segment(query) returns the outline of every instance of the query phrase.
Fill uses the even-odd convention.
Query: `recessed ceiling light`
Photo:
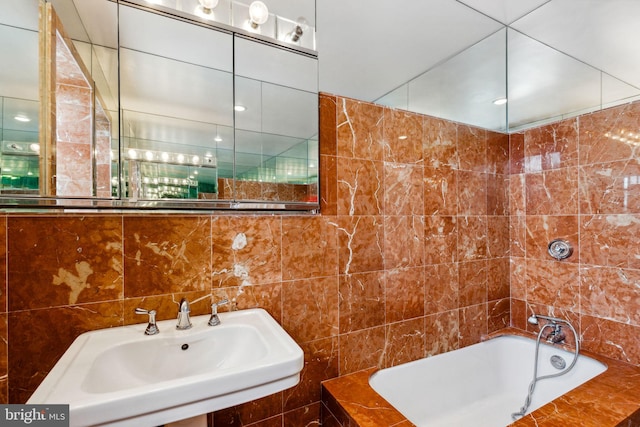
[[[24,122],[30,122],[31,120],[31,119],[23,115],[18,115],[13,118],[17,121]]]
[[[400,140],[406,140],[408,137],[406,135],[402,135],[397,138]]]
[[[493,101],[494,105],[498,105],[498,106],[506,104],[508,102],[507,98],[503,98],[505,97],[496,99]]]
[[[234,108],[234,110],[238,112],[242,112],[246,111],[246,107],[245,107],[241,105],[236,105]]]

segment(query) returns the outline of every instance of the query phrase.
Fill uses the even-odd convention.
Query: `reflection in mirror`
[[[0,45],[0,52],[7,65],[0,69],[1,192],[7,205],[39,203],[43,206],[70,206],[177,207],[173,199],[223,200],[226,204],[183,204],[187,207],[240,207],[239,201],[249,208],[262,208],[254,203],[269,202],[267,209],[317,209],[318,128],[317,93],[317,60],[306,44],[316,42],[313,29],[287,45],[266,46],[263,38],[238,39],[237,45],[247,44],[234,60],[234,28],[212,26],[209,21],[174,12],[187,3],[96,0],[0,0],[0,36],[9,42]],[[246,114],[234,111],[235,98],[246,105]],[[281,16],[273,15],[273,28],[283,32],[284,24],[277,26]],[[305,1],[303,8],[306,14],[313,2]],[[162,7],[175,8],[171,14],[163,13]],[[246,71],[238,76],[236,84],[235,68]],[[274,1],[274,14],[283,6]]]
[[[550,121],[554,121],[600,109],[610,103],[637,95],[639,90],[561,52],[551,48],[517,31],[508,29],[509,109],[509,129],[513,131]]]
[[[233,166],[233,82],[232,35],[121,5],[120,10],[120,56],[122,120],[123,124],[122,163],[124,196],[131,200],[180,199],[219,199],[218,180],[221,169],[232,176]]]
[[[524,3],[508,10],[496,7],[499,3],[467,0],[462,2],[510,24],[493,35],[475,44],[377,100],[381,104],[443,118],[502,132],[512,132],[631,101],[640,98],[640,88],[636,70],[640,60],[633,41],[638,38],[634,29],[640,9],[640,5],[633,2],[591,2],[589,7],[583,7],[582,0],[541,1],[538,8]],[[497,107],[491,103],[501,99],[506,103]],[[504,11],[516,12],[512,15],[502,16]]]
[[[41,72],[44,80],[41,87],[41,116],[40,153],[41,161],[39,186],[41,195],[68,198],[110,198],[113,194],[112,179],[116,172],[111,155],[113,146],[118,140],[117,103],[114,89],[118,87],[113,68],[115,52],[113,48],[117,26],[117,8],[115,4],[89,0],[82,2],[70,0],[50,0],[41,7],[40,29],[41,35],[40,44],[43,55],[41,62]],[[82,22],[88,15],[100,15],[103,31],[88,26],[89,34]],[[94,46],[93,40],[96,33],[105,46]]]
[[[313,58],[292,53],[236,37],[235,45],[236,95],[236,120],[236,174],[233,182],[225,181],[224,191],[235,190],[237,200],[257,200],[318,202],[318,136],[317,60]],[[254,63],[260,63],[262,67],[255,67]]]
[[[0,70],[0,110],[1,114],[0,129],[0,194],[39,194],[39,120],[38,45],[39,41],[38,28],[38,12],[39,2],[35,0],[18,2],[10,0],[0,0],[0,41],[0,56],[2,63]]]
[[[505,104],[495,103],[497,100],[506,98],[506,30],[502,29],[477,43],[447,61],[424,73],[392,92],[376,101],[380,104],[447,119],[503,132],[507,129]]]

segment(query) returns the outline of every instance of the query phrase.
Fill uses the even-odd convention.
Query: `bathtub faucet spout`
[[[556,323],[552,323],[553,327],[553,329],[546,337],[547,341],[555,344],[557,343],[561,343],[566,339],[566,335],[562,330],[562,326]]]

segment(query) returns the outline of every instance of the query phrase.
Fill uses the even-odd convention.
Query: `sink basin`
[[[152,336],[143,335],[147,323],[87,332],[76,339],[29,399],[29,404],[70,404],[70,426],[154,426],[180,420],[243,403],[292,387],[298,383],[303,364],[303,351],[272,317],[263,309],[250,309],[218,314],[222,324],[214,327],[207,326],[209,315],[192,317],[193,328],[186,330],[175,330],[175,319],[158,322],[160,334]]]

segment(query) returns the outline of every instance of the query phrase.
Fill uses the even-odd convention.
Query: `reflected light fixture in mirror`
[[[289,33],[287,37],[287,41],[294,42],[294,43],[299,41],[301,36],[308,30],[309,26],[307,20],[303,17],[299,17],[296,21],[295,28]]]
[[[499,106],[507,104],[508,101],[507,98],[502,97],[504,98],[498,98],[493,101],[493,104]]]
[[[246,111],[246,107],[245,107],[241,105],[237,105],[233,107],[236,112],[242,112]]]
[[[261,1],[255,1],[250,4],[249,10],[249,14],[250,18],[249,23],[252,29],[256,30],[260,25],[264,24],[268,20],[268,16],[269,12],[267,6]]]

